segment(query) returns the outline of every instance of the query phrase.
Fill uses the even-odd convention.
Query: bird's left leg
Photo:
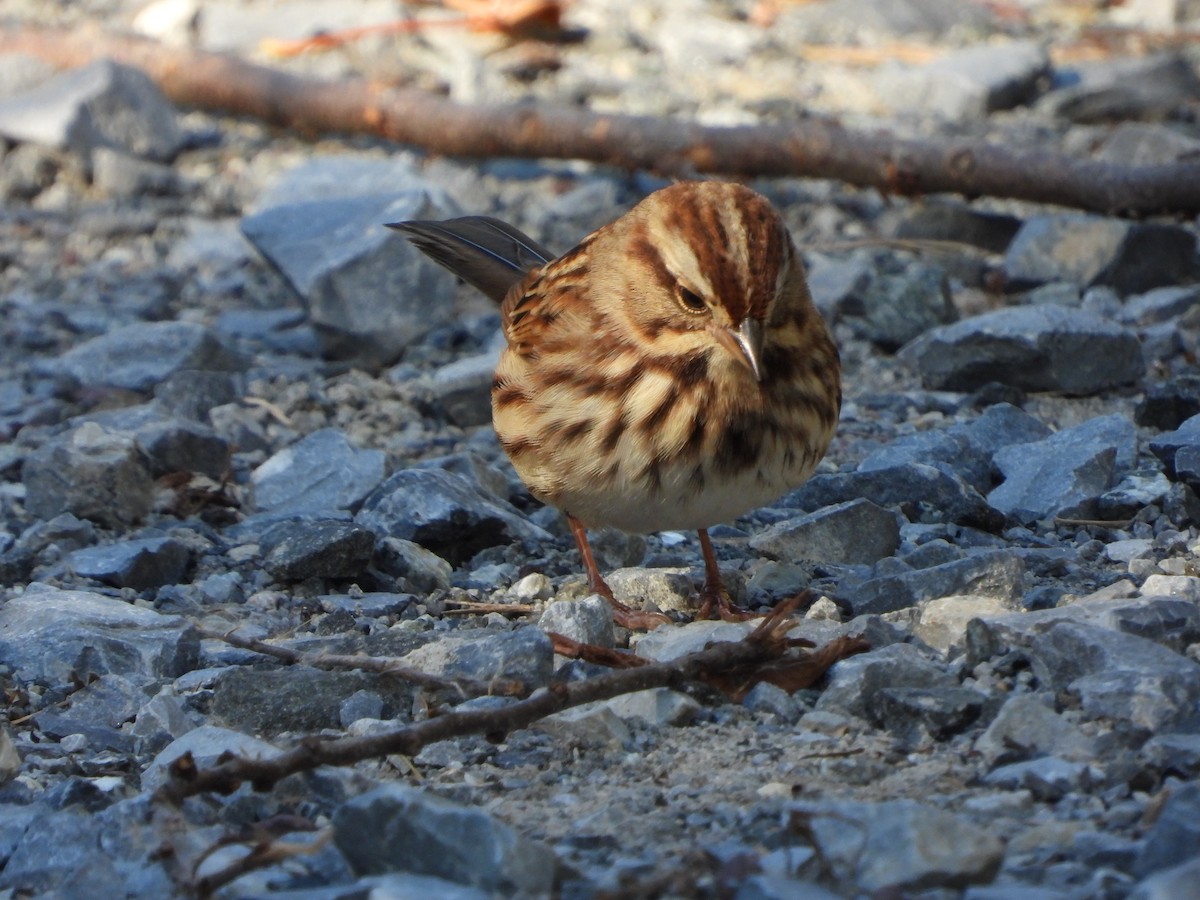
[[[706,529],[699,529],[698,533],[705,567],[705,579],[700,594],[701,604],[696,616],[697,619],[707,619],[712,617],[715,610],[718,617],[726,621],[742,621],[757,617],[757,615],[741,608],[733,603],[728,591],[724,585],[710,537]]]

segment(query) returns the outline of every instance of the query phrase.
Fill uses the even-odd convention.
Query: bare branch
[[[801,176],[837,179],[895,194],[957,193],[1022,199],[1108,213],[1133,216],[1200,211],[1200,160],[1152,166],[1132,166],[1042,152],[1017,152],[1008,147],[974,140],[902,139],[888,132],[848,129],[833,121],[811,118],[787,125],[709,127],[690,122],[519,104],[462,105],[414,88],[393,88],[363,79],[325,81],[292,75],[224,55],[185,50],[89,29],[69,31],[19,27],[0,28],[0,52],[25,52],[67,68],[106,56],[145,70],[177,104],[254,117],[308,133],[336,132],[372,134],[446,155],[489,158],[498,156],[579,159],[676,175],[719,173],[734,176]]]
[[[726,683],[739,692],[754,680],[754,672],[770,664],[794,675],[803,670],[813,683],[836,659],[867,648],[862,639],[842,639],[813,654],[786,655],[793,649],[785,636],[796,601],[782,604],[745,641],[721,643],[669,662],[644,664],[583,681],[554,685],[501,708],[449,712],[424,721],[377,734],[334,739],[309,738],[274,757],[263,759],[235,758],[198,771],[187,753],[171,766],[172,779],[158,791],[157,798],[175,803],[190,795],[208,792],[230,793],[246,782],[263,791],[288,775],[326,765],[344,765],[391,754],[413,756],[428,744],[469,734],[482,734],[496,738],[561,710],[641,690],[701,681],[720,687]]]

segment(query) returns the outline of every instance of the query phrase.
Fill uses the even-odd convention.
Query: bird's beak
[[[764,337],[764,327],[762,322],[757,319],[746,317],[738,327],[720,328],[718,338],[729,349],[748,367],[756,380],[761,382],[763,376],[761,363]]]

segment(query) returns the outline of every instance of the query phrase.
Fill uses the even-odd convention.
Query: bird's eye
[[[707,311],[707,305],[703,299],[699,295],[687,288],[680,285],[678,288],[678,299],[682,306],[688,311],[694,313],[700,313]]]

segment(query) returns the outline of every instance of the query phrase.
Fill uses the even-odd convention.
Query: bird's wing
[[[440,221],[409,221],[390,224],[386,226],[402,232],[426,255],[498,303],[502,301],[510,288],[530,271],[543,265],[554,257],[552,253],[514,227],[494,218],[482,216],[470,216]]]

